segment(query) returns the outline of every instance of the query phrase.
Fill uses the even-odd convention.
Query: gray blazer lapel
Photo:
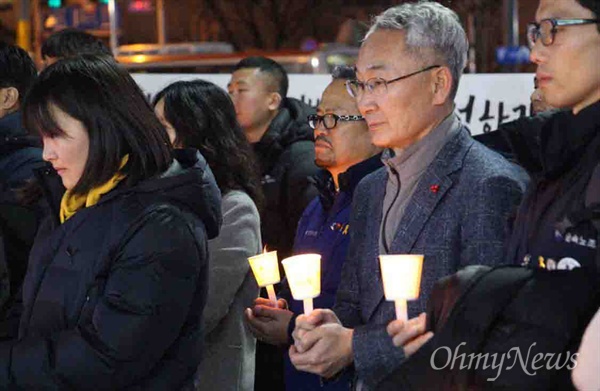
[[[418,237],[428,222],[431,215],[446,193],[454,185],[450,175],[462,168],[464,156],[474,142],[465,129],[461,129],[456,136],[449,141],[440,151],[437,156],[422,176],[401,220],[390,248],[393,253],[403,254],[410,253]]]
[[[419,235],[428,223],[435,209],[453,184],[450,174],[462,168],[464,156],[473,144],[473,140],[464,126],[455,137],[448,141],[431,164],[424,173],[413,195],[406,208],[390,247],[391,253],[398,254],[406,254],[411,252]],[[379,297],[371,297],[366,317],[370,318],[379,304],[384,298],[382,282],[380,275],[379,264],[376,272],[377,286],[372,287],[373,294]],[[379,240],[379,224],[378,228],[377,240]],[[382,206],[382,198],[379,205],[380,210]]]

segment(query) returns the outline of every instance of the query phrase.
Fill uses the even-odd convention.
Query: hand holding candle
[[[385,296],[388,301],[395,301],[397,319],[408,320],[407,309],[407,300],[413,300],[417,299],[419,295],[423,260],[424,256],[420,255],[406,254],[408,255],[381,255],[379,256]]]
[[[292,295],[295,300],[303,300],[304,306],[304,311],[305,315],[309,315],[313,309],[313,298],[318,297],[320,293],[321,283],[320,273],[321,269],[320,260],[321,262],[321,256],[317,254],[303,254],[285,258],[282,262],[291,291]]]
[[[273,303],[274,307],[277,307],[277,298],[274,290],[273,285],[280,282],[280,276],[277,255],[277,251],[266,252],[266,249],[265,252],[261,254],[248,258],[250,265],[259,287],[266,287],[269,299]]]

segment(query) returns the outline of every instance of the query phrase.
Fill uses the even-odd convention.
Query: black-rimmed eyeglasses
[[[542,20],[538,23],[529,23],[527,29],[527,35],[529,47],[532,49],[539,38],[544,46],[549,46],[553,44],[557,31],[557,27],[582,25],[591,24],[596,24],[600,23],[600,19],[555,19],[551,18]]]
[[[338,121],[361,121],[365,120],[363,116],[357,115],[346,115],[326,114],[321,116],[314,114],[316,115],[309,115],[307,118],[309,126],[315,130],[319,123],[322,123],[326,130],[330,130],[336,127]]]
[[[363,82],[356,80],[346,80],[346,87],[347,91],[353,98],[360,98],[366,89],[370,93],[377,95],[382,95],[387,93],[387,85],[399,81],[433,69],[441,67],[441,65],[432,65],[406,75],[401,76],[394,79],[388,80],[376,77]]]

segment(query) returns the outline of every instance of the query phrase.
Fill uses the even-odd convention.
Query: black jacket
[[[600,194],[596,191],[587,190],[594,174],[597,184],[600,173],[600,101],[575,115],[570,111],[561,111],[554,114],[542,127],[538,137],[532,138],[526,133],[513,131],[510,137],[517,158],[531,176],[532,180],[517,214],[507,254],[510,261],[537,267],[545,267],[551,270],[584,266],[595,267],[595,263],[600,261],[599,255],[600,225],[600,204],[592,205],[590,197],[595,197],[595,203],[600,202]]]
[[[513,121],[501,124],[498,129],[494,131],[473,136],[474,139],[480,142],[489,148],[494,150],[502,155],[510,161],[517,162],[517,155],[522,159],[527,161],[518,162],[529,167],[527,156],[537,156],[539,153],[539,141],[543,126],[559,110],[552,110],[528,117],[521,117]]]
[[[200,322],[207,292],[207,239],[217,237],[221,221],[220,194],[213,176],[202,157],[193,150],[177,152],[177,162],[161,177],[144,181],[131,188],[118,187],[103,197],[98,204],[81,210],[61,225],[55,212],[42,223],[31,252],[29,268],[23,286],[24,309],[19,330],[19,340],[0,344],[0,388],[61,390],[68,389],[117,390],[123,389],[155,390],[175,390],[191,379],[199,362],[202,337]],[[57,185],[45,187],[53,212],[62,195]],[[58,176],[49,168],[44,174],[46,183],[53,183]]]
[[[600,281],[597,275],[582,268],[549,272],[543,269],[512,266],[491,267],[478,265],[468,267],[437,282],[429,299],[427,317],[428,329],[434,332],[434,336],[378,386],[377,390],[562,390],[572,390],[571,371],[584,330],[596,312],[600,303]]]
[[[261,215],[261,227],[263,243],[270,249],[278,251],[279,260],[291,255],[297,224],[304,209],[317,194],[316,190],[309,181],[309,177],[316,174],[318,170],[314,163],[314,150],[313,131],[308,125],[307,116],[315,111],[312,108],[297,100],[290,98],[286,98],[282,107],[259,142],[253,145],[256,154],[261,168],[261,180],[266,202]]]
[[[0,338],[9,338],[17,336],[6,331],[12,328],[6,323],[8,310],[20,294],[19,292],[27,267],[27,262],[29,254],[38,225],[38,216],[35,209],[25,206],[18,201],[14,190],[22,186],[26,180],[31,179],[35,170],[43,166],[42,151],[39,147],[39,139],[28,136],[22,128],[20,112],[16,112],[0,119]],[[18,321],[18,313],[13,320]]]
[[[39,168],[43,165],[42,152],[38,139],[28,136],[21,124],[21,112],[15,112],[0,119],[0,184],[11,184],[14,188],[14,185],[25,180],[30,179],[33,175],[33,170]]]

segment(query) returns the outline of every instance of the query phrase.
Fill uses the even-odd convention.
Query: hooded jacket
[[[300,101],[290,98],[285,98],[282,107],[259,142],[255,143],[253,147],[260,165],[262,186],[265,196],[265,207],[261,214],[261,226],[263,242],[269,249],[278,250],[279,260],[291,255],[297,224],[304,209],[313,198],[317,195],[317,191],[308,179],[317,173],[318,169],[314,163],[314,150],[313,131],[308,124],[307,115],[314,113],[313,109]]]
[[[96,205],[82,209],[63,224],[59,224],[56,208],[64,190],[55,183],[59,179],[53,170],[47,168],[42,174],[51,213],[41,226],[31,252],[29,268],[23,286],[23,309],[19,330],[19,340],[0,344],[0,389],[67,389],[119,390],[123,389],[164,390],[178,389],[191,379],[200,360],[202,337],[200,324],[207,288],[207,240],[218,235],[221,220],[220,194],[213,176],[204,159],[194,151],[177,151],[173,164],[162,176],[146,180],[129,189],[119,186],[104,196]]]

